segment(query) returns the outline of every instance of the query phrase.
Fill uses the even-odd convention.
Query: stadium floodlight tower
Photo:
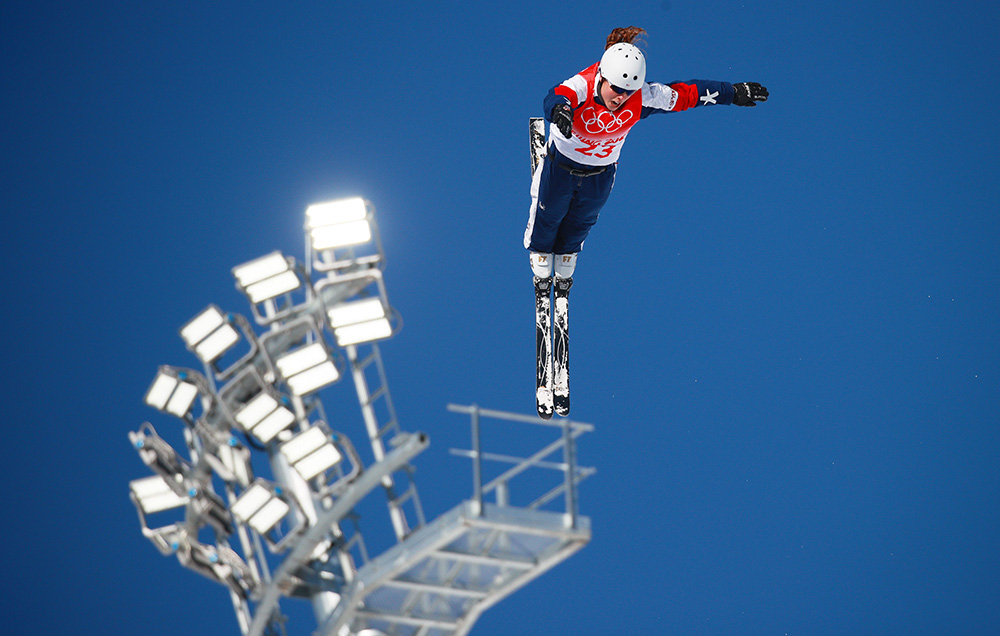
[[[161,365],[143,400],[179,425],[186,454],[178,451],[147,422],[128,437],[153,475],[131,481],[130,492],[143,532],[163,555],[175,555],[181,564],[227,587],[243,636],[276,636],[288,634],[281,600],[296,597],[311,602],[317,636],[464,636],[482,612],[584,546],[590,539],[590,522],[577,511],[577,485],[595,470],[576,465],[576,438],[593,427],[566,419],[559,423],[471,406],[448,406],[471,417],[472,449],[451,452],[473,460],[472,498],[427,523],[414,481],[411,460],[429,446],[427,434],[402,429],[393,406],[378,343],[399,331],[401,320],[388,301],[383,275],[385,259],[372,205],[360,198],[319,203],[306,209],[306,263],[276,251],[232,268],[237,288],[247,297],[258,333],[248,319],[210,304],[179,329],[184,344],[203,363],[203,371]],[[335,429],[318,393],[347,377],[352,378],[370,451],[364,458],[347,432]],[[394,540],[379,554],[370,556],[359,525],[358,506],[382,491]],[[500,428],[518,455],[483,452],[480,445],[482,421],[506,421]],[[540,450],[526,454],[522,435],[510,435],[510,422],[530,424],[559,434]],[[554,471],[562,476],[549,489],[529,472]],[[349,422],[355,410],[338,404],[336,421]]]

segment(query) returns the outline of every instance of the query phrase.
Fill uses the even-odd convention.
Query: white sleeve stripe
[[[671,111],[675,106],[679,96],[677,92],[668,86],[657,83],[646,83],[643,88],[643,107],[653,108],[661,110]]]
[[[582,104],[589,97],[586,93],[587,87],[587,81],[581,75],[577,74],[562,83],[562,85],[569,88],[575,92],[577,96],[577,105]]]

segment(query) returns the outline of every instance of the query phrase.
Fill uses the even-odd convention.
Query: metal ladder
[[[360,345],[350,345],[345,348],[363,417],[376,462],[381,462],[386,454],[386,441],[391,445],[394,438],[402,433],[391,398],[380,351],[375,342]],[[392,473],[380,480],[387,494],[389,513],[397,539],[402,540],[414,530],[424,526],[426,522],[412,473],[408,466],[403,470],[407,475],[405,488],[401,494]],[[417,525],[410,525],[404,507],[407,502],[412,502]],[[359,346],[370,350],[364,357],[359,352]]]

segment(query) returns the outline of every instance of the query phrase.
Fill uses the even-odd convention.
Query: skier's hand
[[[554,106],[550,119],[564,137],[569,138],[572,136],[573,115],[570,105],[563,103]]]
[[[756,106],[756,102],[762,102],[767,101],[769,95],[767,88],[758,83],[752,82],[734,83],[734,88],[735,92],[733,100],[733,105],[752,107]]]

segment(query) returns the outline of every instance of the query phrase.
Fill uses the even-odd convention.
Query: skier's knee
[[[574,274],[578,253],[560,254],[554,255],[554,271],[556,277],[567,278],[571,278]]]
[[[530,252],[529,255],[531,267],[535,276],[542,278],[548,278],[552,276],[553,270],[553,255],[548,253]]]

